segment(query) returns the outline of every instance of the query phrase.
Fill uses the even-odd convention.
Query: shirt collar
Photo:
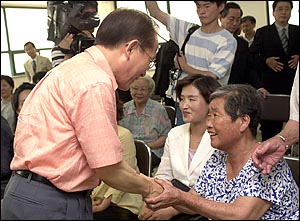
[[[278,25],[275,21],[275,25],[278,31],[281,32],[284,27],[286,30],[288,30],[289,24],[285,25],[287,26],[282,26]]]
[[[112,80],[112,85],[115,91],[118,87],[118,86],[114,73],[113,73],[111,68],[107,60],[102,52],[99,48],[95,46],[92,46],[85,50],[85,51],[89,53],[90,55],[94,60],[97,66],[98,66],[108,75],[109,75]]]

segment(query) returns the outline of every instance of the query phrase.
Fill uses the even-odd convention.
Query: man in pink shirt
[[[153,64],[158,44],[156,29],[150,17],[139,11],[128,9],[117,9],[108,15],[102,22],[98,30],[94,46],[75,56],[48,72],[27,98],[21,110],[15,136],[14,147],[15,154],[10,167],[14,171],[6,190],[3,203],[3,219],[20,219],[93,220],[92,207],[89,192],[103,181],[110,186],[122,191],[140,194],[144,197],[149,197],[157,194],[163,190],[153,179],[137,173],[122,160],[122,147],[117,133],[115,89],[128,90],[131,83],[140,76],[144,76],[147,69]]]

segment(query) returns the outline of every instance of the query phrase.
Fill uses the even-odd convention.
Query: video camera
[[[99,17],[92,13],[82,13],[83,9],[85,8],[85,4],[78,3],[75,1],[47,1],[48,25],[48,36],[47,40],[53,41],[57,45],[64,38],[67,33],[73,34],[73,41],[71,47],[71,53],[76,54],[81,52],[85,49],[93,45],[94,41],[94,38],[88,38],[83,36],[79,34],[82,30],[88,30],[93,29],[99,25],[100,21]]]

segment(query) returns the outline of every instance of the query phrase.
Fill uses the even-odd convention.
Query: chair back
[[[299,188],[299,158],[297,157],[292,157],[284,156],[284,158],[288,164],[291,170],[293,177],[296,182]]]
[[[172,127],[175,127],[175,121],[176,115],[175,108],[171,106],[165,105],[165,108],[169,117],[170,118]]]
[[[276,94],[270,94],[264,99],[263,106],[263,110],[261,120],[284,121],[285,122],[289,120],[290,106],[290,95]]]
[[[134,140],[136,148],[136,152],[137,164],[140,171],[142,173],[147,176],[151,176],[151,149],[144,141],[136,139]]]

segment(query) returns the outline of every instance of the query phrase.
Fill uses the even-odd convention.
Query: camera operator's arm
[[[52,66],[54,67],[58,65],[64,61],[70,58],[75,54],[71,53],[63,53],[66,51],[70,51],[70,48],[73,41],[73,35],[69,33],[66,34],[66,35],[57,46],[54,47],[51,52],[52,62]]]

